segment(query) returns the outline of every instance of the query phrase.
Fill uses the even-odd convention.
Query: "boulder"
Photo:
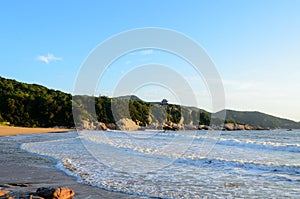
[[[263,128],[259,126],[254,127],[246,124],[244,124],[246,125],[242,124],[226,123],[224,126],[224,130],[232,131],[233,130],[268,130],[265,128]]]
[[[83,120],[82,123],[82,128],[85,129],[89,129],[89,121]]]
[[[98,122],[98,129],[101,130],[108,130],[108,128],[105,123],[101,122]]]
[[[253,127],[249,125],[245,125],[244,129],[245,127],[245,130],[253,130]]]
[[[245,130],[245,125],[237,124],[235,124],[235,130]]]
[[[163,130],[169,130],[174,131],[179,130],[179,127],[178,126],[174,126],[170,124],[166,124],[166,122],[163,126]]]
[[[127,118],[123,118],[118,121],[116,123],[118,130],[135,130],[139,129],[140,125],[139,127],[133,120]]]
[[[198,129],[201,130],[213,130],[213,128],[209,126],[205,125],[199,125]]]
[[[113,123],[109,123],[105,125],[107,126],[106,127],[111,130],[116,130],[116,125]]]
[[[38,188],[36,192],[37,195],[46,199],[72,199],[74,197],[75,193],[73,190],[67,187],[50,188],[42,187],[43,188]]]
[[[7,195],[9,193],[11,192],[8,190],[4,190],[0,189],[0,197]]]
[[[92,123],[94,122],[90,122],[86,120],[83,120],[81,126],[82,129],[87,130],[95,130],[96,128],[96,126]]]
[[[245,127],[245,125],[241,124],[230,123],[226,123],[224,126],[224,129],[229,131],[238,130],[246,130]]]
[[[225,131],[226,130],[230,130],[229,131],[235,130],[235,124],[233,123],[226,123],[224,126]]]

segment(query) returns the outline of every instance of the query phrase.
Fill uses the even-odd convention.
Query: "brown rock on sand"
[[[4,190],[0,189],[0,197],[4,196],[9,193],[11,192],[8,190]]]
[[[36,192],[37,195],[46,199],[72,199],[74,197],[75,193],[73,190],[67,187],[49,188],[41,187],[43,188],[38,188]]]

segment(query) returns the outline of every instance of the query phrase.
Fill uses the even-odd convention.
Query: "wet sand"
[[[20,149],[20,144],[35,141],[43,141],[43,134],[38,134],[33,137],[31,136],[4,136],[0,137],[0,185],[11,184],[27,184],[27,187],[17,186],[11,186],[11,188],[3,188],[5,189],[13,191],[15,195],[23,195],[26,193],[35,192],[38,187],[48,187],[67,186],[75,191],[75,199],[88,198],[92,199],[97,198],[110,199],[117,198],[121,199],[130,198],[145,198],[143,197],[133,196],[125,194],[107,191],[91,186],[78,183],[75,178],[57,170],[55,166],[57,163],[54,159],[50,159],[42,156],[38,156],[24,151]]]

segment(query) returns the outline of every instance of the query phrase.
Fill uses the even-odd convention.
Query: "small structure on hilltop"
[[[163,99],[161,103],[161,106],[167,106],[168,104],[168,100],[167,99]]]

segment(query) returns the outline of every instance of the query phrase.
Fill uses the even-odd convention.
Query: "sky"
[[[247,111],[258,111],[293,120],[300,121],[300,18],[300,0],[212,0],[178,1],[170,0],[160,1],[156,0],[148,1],[133,0],[85,1],[32,1],[0,0],[0,76],[28,83],[35,83],[70,93],[74,92],[74,86],[78,74],[83,63],[97,46],[113,36],[122,32],[138,28],[155,27],[172,30],[183,34],[192,39],[202,47],[213,62],[222,80],[226,99],[225,104],[227,109]],[[197,104],[191,104],[187,101],[184,105],[194,105],[211,111],[211,96],[203,78],[195,74],[190,64],[172,54],[157,50],[147,49],[127,54],[112,63],[110,67],[100,79],[95,93],[105,95],[113,95],[114,87],[124,76],[139,66],[151,63],[162,63],[178,73],[185,78],[194,91],[197,98]],[[135,90],[135,94],[146,100],[152,101],[161,99],[162,95],[171,101],[176,103],[178,97],[168,88],[155,84],[142,86]]]

